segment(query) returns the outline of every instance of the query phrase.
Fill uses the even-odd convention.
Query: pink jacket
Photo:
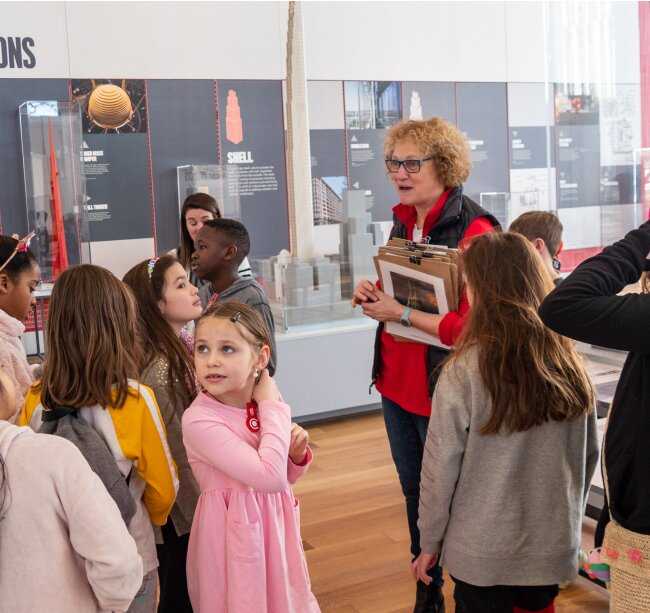
[[[100,480],[74,445],[61,437],[35,433],[29,428],[16,426],[0,420],[0,455],[6,464],[7,496],[0,527],[0,613],[96,613],[100,611],[125,611],[140,588],[143,575],[143,565],[136,546],[125,525],[117,507]]]
[[[25,327],[23,323],[9,315],[4,311],[0,309],[0,366],[13,381],[16,389],[16,414],[22,409],[26,394],[33,382],[32,368],[27,361],[26,352],[21,339],[25,331]]]

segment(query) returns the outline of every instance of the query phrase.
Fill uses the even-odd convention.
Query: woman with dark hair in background
[[[169,252],[177,257],[179,261],[186,271],[191,283],[200,289],[205,283],[195,275],[191,269],[191,257],[195,250],[194,242],[205,221],[222,218],[216,199],[206,193],[198,192],[189,195],[184,201],[180,216],[181,236],[181,242],[178,248]],[[252,272],[248,259],[244,259],[239,269],[239,276],[244,277],[252,277]]]

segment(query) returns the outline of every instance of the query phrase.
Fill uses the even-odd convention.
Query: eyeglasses
[[[423,162],[434,159],[431,157],[427,157],[422,159],[408,159],[404,160],[390,159],[385,159],[385,164],[389,173],[397,173],[403,164],[405,171],[410,174],[419,173]]]

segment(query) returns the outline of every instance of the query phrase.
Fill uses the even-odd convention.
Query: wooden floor
[[[310,471],[297,485],[295,490],[301,504],[302,532],[314,591],[324,613],[412,613],[415,585],[408,571],[409,557],[409,541],[403,501],[396,474],[389,452],[381,414],[372,414],[338,420],[309,427],[316,459]],[[562,591],[556,606],[557,613],[604,613],[608,611],[607,592],[583,579],[578,579],[575,584]],[[446,580],[447,613],[453,613],[452,580]],[[592,539],[593,524],[586,524],[583,537],[587,543]]]

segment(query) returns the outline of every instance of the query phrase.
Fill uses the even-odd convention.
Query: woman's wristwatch
[[[400,323],[404,326],[408,328],[412,327],[412,322],[410,321],[410,317],[412,310],[409,306],[405,307],[400,318]]]

